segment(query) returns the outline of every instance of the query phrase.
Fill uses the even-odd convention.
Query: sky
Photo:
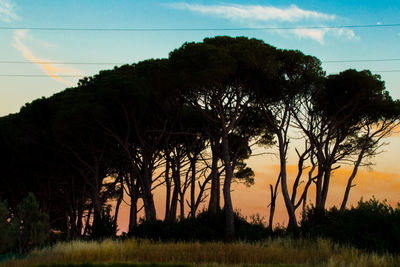
[[[400,98],[400,26],[383,26],[400,23],[400,5],[398,0],[364,1],[347,0],[329,1],[306,0],[300,1],[203,1],[87,0],[0,0],[0,116],[18,112],[21,106],[39,97],[46,97],[70,87],[75,86],[80,77],[93,75],[104,69],[125,63],[132,63],[146,59],[167,57],[169,52],[179,47],[185,42],[200,41],[204,38],[218,35],[243,36],[260,39],[279,48],[300,50],[304,53],[318,57],[322,62],[323,67],[329,75],[349,68],[368,69],[382,76],[388,90],[393,98]],[[397,159],[397,152],[400,148],[400,138],[395,135],[387,140],[390,144],[384,148],[385,152],[374,158],[375,166],[362,170],[365,180],[356,187],[352,196],[353,203],[363,197],[371,197],[372,191],[381,198],[387,198],[394,203],[399,201],[400,166]],[[253,189],[238,187],[233,195],[238,207],[253,212],[266,213],[267,189],[271,177],[276,176],[276,158],[272,156],[260,156],[251,160],[250,165],[256,170],[256,184]],[[182,29],[178,31],[124,31],[86,30],[93,29]],[[377,27],[357,28],[342,27],[294,29],[294,27],[322,26],[378,25]],[[245,206],[241,200],[250,189],[253,197],[257,196],[263,200],[249,200]],[[87,29],[82,31],[41,30],[26,28],[42,28]],[[274,28],[267,30],[254,30],[254,28]],[[378,186],[375,180],[382,181]],[[374,190],[369,190],[372,183]]]

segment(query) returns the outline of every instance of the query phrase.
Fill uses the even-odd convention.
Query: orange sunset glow
[[[234,208],[249,219],[252,216],[257,214],[265,219],[264,222],[267,223],[269,212],[270,193],[269,186],[270,183],[275,184],[277,176],[279,172],[279,165],[267,164],[263,164],[261,159],[249,160],[249,166],[254,162],[256,166],[255,173],[255,185],[248,187],[242,184],[234,184],[232,193]],[[373,197],[379,200],[387,200],[392,206],[396,206],[400,201],[400,174],[396,173],[377,171],[366,168],[362,168],[358,172],[353,184],[347,206],[350,207],[362,199],[367,200]],[[348,177],[349,177],[352,171],[351,167],[343,167],[334,171],[327,202],[328,207],[336,206],[340,207]],[[288,220],[281,193],[279,193],[277,200],[274,222],[275,224],[286,225]],[[120,233],[127,231],[129,219],[129,198],[126,196],[126,202],[122,204],[118,221],[119,229]],[[163,219],[165,211],[165,197],[164,193],[165,189],[161,185],[154,193],[157,209],[159,219]],[[287,165],[288,177],[291,185],[295,176],[297,175],[297,165]],[[309,190],[308,197],[309,205],[311,205],[315,197],[315,187],[311,186]],[[208,204],[207,199],[202,208],[206,208]],[[299,206],[297,214],[300,215],[301,209]],[[299,186],[299,195],[303,187]],[[185,210],[188,211],[188,206]],[[141,216],[144,216],[142,211]]]

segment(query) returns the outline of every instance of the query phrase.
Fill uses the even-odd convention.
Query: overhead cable
[[[308,29],[327,29],[350,28],[373,28],[396,27],[400,27],[400,23],[394,23],[392,24],[372,24],[350,25],[343,25],[321,26],[303,26],[261,27],[244,27],[222,28],[107,28],[73,27],[18,27],[4,26],[0,27],[0,30],[23,30],[46,31],[96,31],[107,32],[111,31],[128,32],[174,32],[182,31],[180,32],[189,31],[252,31],[275,30],[285,30]]]
[[[67,65],[118,65],[129,64],[131,63],[123,62],[82,62],[76,61],[72,62],[54,61],[56,62],[50,61],[34,61],[36,62],[28,61],[24,61],[4,60],[0,60],[0,64],[52,64],[56,65],[60,64]],[[400,61],[400,58],[387,58],[385,59],[359,59],[337,60],[323,60],[320,62],[325,63],[348,63],[369,62],[381,62]]]

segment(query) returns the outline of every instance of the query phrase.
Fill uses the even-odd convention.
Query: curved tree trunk
[[[281,188],[286,208],[289,218],[289,222],[288,227],[290,228],[299,226],[297,224],[297,220],[295,214],[295,209],[289,195],[287,183],[287,176],[286,157],[285,148],[286,144],[284,142],[282,135],[279,133],[277,133],[278,141],[279,145],[280,167]]]
[[[280,173],[277,180],[277,181],[274,188],[271,183],[270,185],[271,199],[270,208],[269,223],[268,227],[272,230],[273,226],[273,222],[275,209],[276,204],[277,192],[281,177],[280,178]]]
[[[349,195],[352,185],[352,183],[358,171],[358,169],[361,163],[362,159],[364,155],[364,149],[362,149],[362,150],[359,154],[356,162],[353,168],[352,174],[351,175],[348,180],[343,199],[340,210],[345,210]]]
[[[231,186],[233,175],[233,169],[232,164],[230,159],[229,150],[228,135],[224,130],[222,139],[223,151],[223,159],[225,167],[225,177],[223,189],[224,201],[224,205],[226,220],[226,238],[231,241],[234,237],[235,230],[234,227],[234,219],[233,206],[231,196]]]

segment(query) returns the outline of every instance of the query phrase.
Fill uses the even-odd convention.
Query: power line
[[[395,23],[393,24],[374,24],[352,25],[344,25],[322,26],[301,26],[279,27],[253,27],[221,28],[85,28],[81,27],[77,28],[69,27],[10,27],[6,26],[0,27],[0,30],[25,30],[48,31],[97,31],[106,32],[110,31],[131,32],[153,32],[192,31],[249,31],[272,30],[285,30],[308,29],[326,29],[349,28],[372,28],[395,27],[400,27],[400,23]]]
[[[344,63],[361,62],[385,62],[396,61],[400,61],[400,59],[396,58],[392,58],[394,59],[359,59],[341,60],[332,60],[320,61],[323,63]],[[1,60],[0,62],[1,64]]]
[[[0,64],[53,64],[57,65],[58,64],[69,65],[73,64],[74,65],[116,65],[127,64],[129,63],[115,62],[62,62],[42,61],[34,61],[36,62],[28,61],[0,61]]]
[[[0,74],[0,77],[51,77],[51,76],[43,74],[24,74]],[[86,76],[83,75],[54,75],[57,77],[63,78],[80,77],[82,78]]]
[[[130,64],[126,62],[79,62],[77,61],[73,62],[69,62],[55,61],[57,62],[49,61],[38,61],[34,62],[30,61],[18,61],[4,60],[0,60],[0,64],[53,64],[58,65],[56,64],[71,65],[115,65]],[[367,62],[381,62],[400,61],[400,59],[398,58],[389,58],[385,59],[360,59],[338,60],[324,60],[320,62],[324,63],[346,63]]]
[[[375,70],[377,71],[372,71],[370,72],[383,73],[388,73],[392,72],[393,73],[400,72],[400,70]]]

